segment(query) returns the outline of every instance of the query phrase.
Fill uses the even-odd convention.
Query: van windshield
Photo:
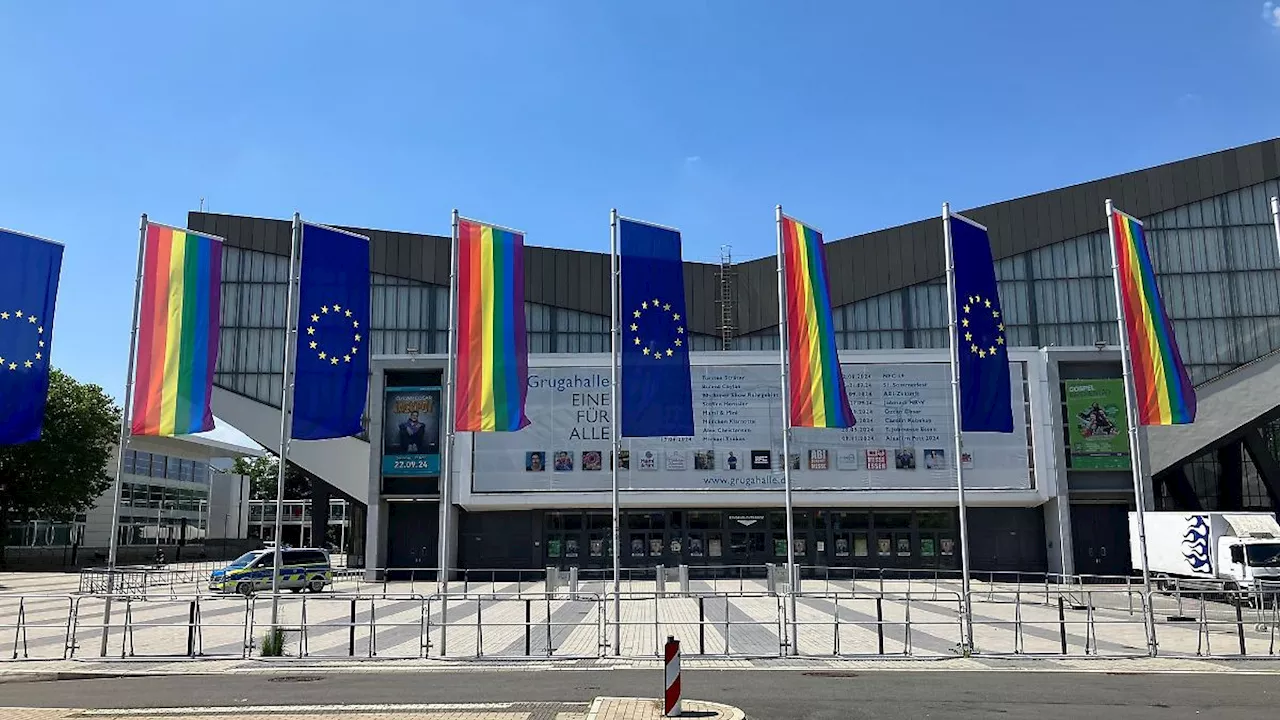
[[[252,551],[244,554],[229,563],[227,567],[232,568],[242,568],[247,566],[263,553],[256,551]]]
[[[1266,544],[1249,544],[1245,546],[1248,564],[1253,567],[1280,567],[1280,543],[1268,543]]]

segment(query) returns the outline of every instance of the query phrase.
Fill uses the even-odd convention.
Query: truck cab
[[[1222,536],[1218,538],[1218,562],[1220,579],[1232,581],[1241,589],[1256,589],[1264,583],[1280,583],[1280,538],[1267,536],[1263,537],[1244,537]]]

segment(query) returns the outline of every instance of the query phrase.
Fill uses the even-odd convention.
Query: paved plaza
[[[599,697],[591,702],[532,702],[402,704],[266,705],[262,706],[118,708],[96,709],[62,708],[0,707],[0,715],[7,720],[114,720],[118,718],[149,718],[153,720],[186,720],[194,718],[234,717],[238,720],[305,720],[321,716],[358,717],[362,720],[656,720],[663,716],[661,704],[654,700],[625,697]],[[708,720],[744,720],[742,711],[731,706],[700,701],[687,701],[683,707],[687,715]]]
[[[764,580],[691,581],[688,595],[670,591],[659,597],[652,581],[625,582],[616,607],[607,582],[583,582],[574,593],[562,586],[550,595],[543,581],[452,583],[447,597],[434,582],[368,582],[355,576],[340,578],[329,592],[282,595],[279,602],[280,624],[286,629],[287,655],[317,659],[374,658],[519,659],[528,657],[573,659],[658,657],[668,635],[680,639],[685,656],[748,658],[898,656],[953,659],[962,653],[961,583],[951,580],[805,581],[799,595],[769,594]],[[1148,652],[1140,586],[1107,585],[1063,588],[1045,585],[974,582],[972,595],[975,656],[1145,656]],[[197,656],[232,659],[258,655],[261,636],[271,624],[272,598],[268,592],[251,597],[208,594],[203,583],[188,580],[150,586],[146,597],[113,602],[107,656],[118,658]],[[0,658],[30,659],[92,658],[100,655],[105,600],[77,593],[79,575],[56,573],[4,573],[0,577]],[[1273,656],[1276,651],[1276,608],[1237,607],[1221,600],[1154,594],[1156,630],[1161,656]]]

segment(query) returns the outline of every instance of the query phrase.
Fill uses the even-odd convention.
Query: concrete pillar
[[[1240,511],[1243,507],[1243,470],[1242,443],[1237,441],[1218,449],[1215,453],[1219,470],[1217,492],[1217,510],[1222,511]]]
[[[311,475],[311,497],[310,501],[311,511],[311,544],[316,547],[325,547],[329,517],[329,506],[332,490],[329,484],[317,477]]]

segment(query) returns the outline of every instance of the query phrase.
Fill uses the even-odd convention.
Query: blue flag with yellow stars
[[[369,369],[370,261],[369,238],[329,227],[304,223],[302,229],[297,335],[298,339],[291,437],[303,440],[316,440],[359,435],[363,430],[362,420],[366,407]]]
[[[685,304],[680,232],[630,220],[619,219],[621,342],[620,437],[690,436],[694,435],[688,328]]]
[[[993,258],[986,228],[953,213],[948,219],[952,241],[956,319],[956,343],[959,371],[961,430],[965,432],[992,432],[1011,433],[1013,429],[1010,377],[1004,320],[998,292]]]
[[[37,441],[41,435],[49,384],[50,354],[55,305],[64,246],[53,242],[13,232],[0,230],[0,446]]]

